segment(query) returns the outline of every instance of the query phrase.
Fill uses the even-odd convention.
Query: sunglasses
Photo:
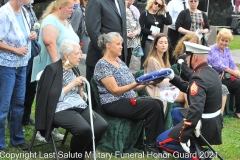
[[[189,2],[193,3],[194,1],[195,3],[199,1],[197,0],[190,0]]]
[[[160,9],[162,6],[162,4],[159,4],[159,3],[155,1],[154,4],[158,6]]]

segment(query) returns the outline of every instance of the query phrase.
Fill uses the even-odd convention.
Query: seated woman
[[[160,70],[164,68],[171,68],[168,55],[169,57],[168,50],[169,46],[168,39],[166,35],[162,33],[156,35],[151,46],[148,56],[146,60],[143,65],[144,67],[144,73],[148,73],[154,71]],[[172,102],[170,103],[177,102],[186,102],[184,106],[186,108],[188,107],[186,99],[183,92],[179,92],[181,91],[176,87],[169,83],[169,79],[164,79],[161,83],[154,85],[148,85],[146,88],[147,93],[152,97],[161,99],[164,103],[164,107],[167,106],[167,102]]]
[[[183,37],[179,40],[173,53],[175,54],[173,56],[177,59],[175,60],[181,59],[184,61],[178,61],[177,66],[177,68],[180,74],[180,77],[184,80],[188,82],[193,73],[193,70],[188,67],[188,65],[185,60],[186,54],[184,54],[185,52],[185,46],[183,42],[186,41],[194,43],[201,44],[201,42],[196,34],[192,32],[188,33]],[[230,93],[225,85],[222,85],[222,104],[221,113],[223,116],[224,109],[226,104],[227,96]],[[184,63],[181,63],[182,62]]]
[[[78,153],[84,156],[81,158],[84,159],[85,151],[92,151],[92,133],[90,123],[90,119],[89,108],[86,102],[85,103],[86,98],[83,89],[84,84],[82,81],[83,77],[79,75],[79,70],[74,66],[78,66],[82,55],[79,44],[69,39],[66,39],[61,42],[60,49],[60,53],[61,59],[56,62],[49,65],[45,68],[41,76],[40,80],[38,84],[36,104],[36,129],[40,131],[45,134],[45,139],[49,141],[51,132],[54,126],[58,126],[67,130],[73,135],[70,144],[70,153]],[[101,116],[94,112],[93,122],[96,146],[102,136],[105,132],[107,128],[107,123]]]
[[[147,98],[137,99],[135,102],[137,103],[132,103],[131,99],[136,97],[135,91],[141,90],[150,83],[144,83],[140,84],[136,83],[134,78],[132,74],[124,62],[123,62],[118,58],[121,54],[123,40],[119,33],[115,32],[111,32],[106,34],[99,36],[98,40],[98,44],[99,48],[103,50],[103,57],[98,62],[95,67],[94,74],[93,78],[96,83],[98,88],[101,106],[105,113],[112,116],[130,119],[135,120],[145,120],[145,124],[146,138],[147,143],[145,148],[145,152],[156,153],[158,152],[155,145],[155,140],[159,133],[162,133],[164,130],[164,122],[163,105],[161,101],[156,99]]]
[[[240,72],[238,68],[235,64],[232,58],[230,53],[230,49],[228,47],[229,42],[233,39],[233,36],[230,30],[224,28],[219,31],[216,41],[218,42],[210,47],[211,49],[208,54],[208,63],[216,70],[219,75],[220,79],[222,76],[222,84],[226,85],[230,93],[235,95],[236,109],[235,117],[239,119],[240,119],[240,98],[239,100],[240,94]]]

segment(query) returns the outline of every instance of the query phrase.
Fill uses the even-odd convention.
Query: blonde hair
[[[148,11],[149,11],[153,4],[156,0],[148,0],[147,3],[146,8],[144,8]],[[162,1],[162,7],[158,10],[157,15],[160,15],[164,13],[164,6],[163,6],[165,3],[166,5],[165,0],[160,0]]]
[[[221,37],[222,39],[226,40],[226,39],[230,41],[233,39],[233,36],[230,30],[225,28],[222,28],[217,35],[216,40],[217,43]]]
[[[162,33],[160,33],[156,35],[150,47],[150,50],[146,59],[144,63],[143,62],[143,67],[146,68],[148,64],[148,62],[150,58],[150,57],[154,57],[164,69],[164,67],[167,68],[171,68],[171,66],[169,60],[169,54],[168,52],[169,46],[168,46],[167,51],[163,53],[163,64],[159,57],[157,53],[157,49],[156,46],[158,42],[159,39],[163,37],[166,37],[168,41],[168,45],[169,43],[169,40],[166,34]]]
[[[185,46],[183,42],[186,41],[188,41],[193,38],[197,41],[197,44],[201,44],[201,42],[198,37],[194,32],[189,32],[191,33],[188,33],[183,37],[179,40],[173,52],[173,55],[177,60],[179,55],[184,53],[185,51]]]
[[[40,19],[39,22],[41,23],[45,17],[54,12],[60,7],[64,7],[65,6],[69,3],[71,3],[71,2],[75,4],[78,0],[56,0],[51,2],[43,13],[43,14]]]

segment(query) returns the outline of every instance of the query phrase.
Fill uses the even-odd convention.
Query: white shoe
[[[36,138],[36,140],[43,142],[47,142],[44,137],[43,138],[38,130],[35,138]]]
[[[64,137],[64,135],[59,133],[57,129],[54,128],[53,132],[52,130],[52,134],[54,138],[58,138],[62,140]]]

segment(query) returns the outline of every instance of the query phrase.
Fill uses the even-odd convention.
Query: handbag
[[[134,55],[136,57],[140,57],[144,56],[144,54],[142,48],[140,44],[137,45],[137,46],[132,49],[132,55]]]
[[[31,57],[36,57],[34,56],[40,55],[41,47],[37,40],[32,40],[31,43]]]

